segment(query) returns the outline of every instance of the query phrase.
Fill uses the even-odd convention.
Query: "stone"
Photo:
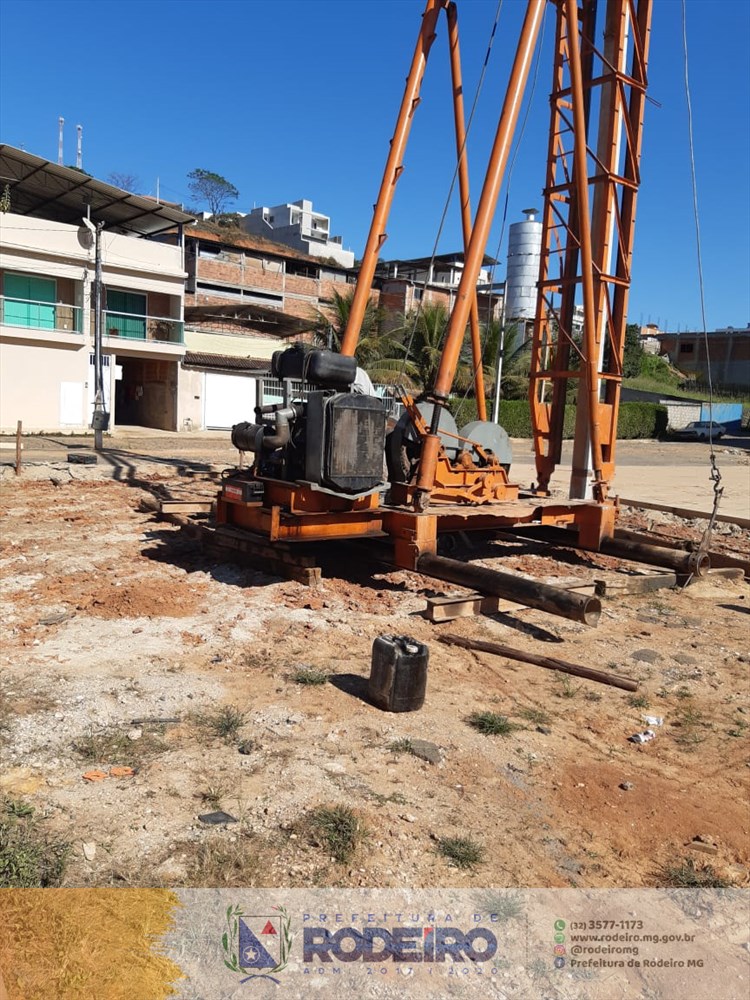
[[[694,665],[698,662],[696,658],[688,654],[684,653],[678,653],[673,655],[672,659],[679,664],[685,666]]]
[[[551,735],[552,731],[551,728],[544,726],[537,726],[536,731],[542,734],[547,735]]]
[[[634,784],[629,781],[624,781],[619,784],[619,788],[625,791],[629,791],[634,788]]]
[[[442,760],[442,755],[438,746],[433,743],[419,739],[415,739],[411,741],[411,748],[410,752],[415,756],[432,764],[439,764]]]
[[[198,818],[200,822],[209,825],[223,825],[239,822],[236,818],[223,811],[217,811],[207,814],[199,815]]]
[[[642,662],[654,663],[660,659],[659,653],[654,650],[645,648],[634,651],[631,655],[631,658],[637,661]]]
[[[135,741],[141,738],[143,734],[143,730],[140,728],[132,728],[127,733],[127,738],[131,741]]]
[[[697,834],[689,844],[687,845],[689,849],[709,854],[718,854],[718,847],[713,837],[707,834]]]
[[[95,842],[83,842],[82,847],[82,851],[84,856],[87,861],[93,861],[96,855],[97,846]]]
[[[686,846],[691,850],[713,855],[718,854],[718,845],[704,842],[696,839]]]
[[[401,814],[400,818],[404,820],[409,823],[413,823],[417,821],[417,817],[410,813]]]
[[[44,626],[62,623],[69,618],[73,617],[72,612],[60,612],[62,613],[53,614],[41,619],[38,624]]]

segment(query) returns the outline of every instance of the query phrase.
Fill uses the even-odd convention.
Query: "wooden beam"
[[[305,553],[299,544],[292,545],[281,542],[270,543],[265,537],[224,525],[213,528],[203,525],[199,528],[199,537],[204,548],[215,556],[245,564],[260,571],[294,580],[308,586],[317,586],[321,581],[321,570],[313,556]]]
[[[732,566],[732,567],[711,568],[708,573],[709,578],[710,576],[731,580],[742,580],[746,574],[742,568]]]
[[[214,501],[198,501],[162,500],[159,504],[159,512],[163,514],[186,514],[209,513],[213,510]]]
[[[597,596],[602,597],[621,596],[631,594],[640,594],[662,589],[674,587],[677,585],[677,576],[675,572],[660,573],[629,576],[623,575],[613,579],[601,579],[595,581],[595,592]]]
[[[494,614],[498,612],[500,602],[499,598],[477,594],[473,594],[461,597],[442,597],[428,598],[425,613],[427,619],[434,622],[441,622],[454,620],[458,618]]]
[[[699,519],[710,520],[712,516],[711,511],[700,511],[639,500],[627,499],[619,497],[619,506],[640,508],[650,510],[654,510],[672,514],[685,519]],[[750,518],[717,514],[716,521],[733,524],[750,529]]]

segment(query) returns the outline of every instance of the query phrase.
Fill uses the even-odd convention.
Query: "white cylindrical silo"
[[[525,221],[515,223],[509,226],[505,315],[507,320],[525,319],[533,319],[536,311],[537,291],[536,286],[538,281],[542,238],[542,222],[536,221],[537,209],[524,209]]]

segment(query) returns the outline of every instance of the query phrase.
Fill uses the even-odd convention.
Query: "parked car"
[[[674,431],[674,436],[694,440],[708,440],[709,436],[714,440],[720,439],[726,432],[726,427],[722,424],[715,421],[693,421],[683,428]]]

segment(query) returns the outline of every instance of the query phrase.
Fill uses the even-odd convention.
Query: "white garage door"
[[[235,376],[206,372],[205,377],[204,402],[204,428],[209,429],[230,429],[235,423],[254,420],[254,408],[257,402],[256,379],[245,376]]]

